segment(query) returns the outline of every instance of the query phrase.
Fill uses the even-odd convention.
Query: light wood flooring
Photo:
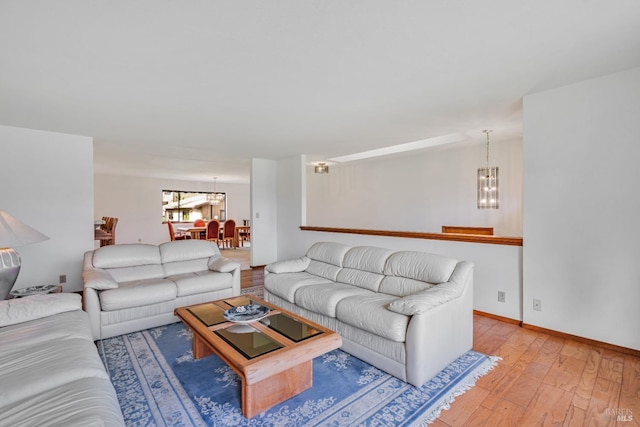
[[[591,345],[522,328],[518,326],[482,316],[474,315],[474,350],[485,354],[501,356],[503,360],[488,374],[478,380],[476,386],[457,398],[449,410],[442,411],[439,417],[430,427],[479,426],[614,426],[623,427],[640,426],[640,358],[624,354],[595,345]],[[241,272],[242,288],[263,284],[263,272],[260,267]]]

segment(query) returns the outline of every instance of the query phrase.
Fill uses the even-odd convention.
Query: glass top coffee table
[[[242,411],[245,418],[250,418],[298,394],[312,386],[312,359],[340,347],[342,342],[338,334],[322,326],[253,296],[246,295],[176,309],[175,313],[193,333],[193,355],[196,360],[215,353],[240,376],[242,383]],[[251,319],[255,311],[255,320]]]

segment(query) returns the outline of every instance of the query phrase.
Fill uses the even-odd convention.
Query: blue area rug
[[[240,408],[240,381],[236,374],[215,355],[197,361],[193,359],[191,347],[191,331],[181,323],[175,324],[103,340],[99,347],[112,379],[127,425],[132,426],[287,426],[318,425],[341,426],[360,425],[393,426],[425,425],[434,420],[442,409],[448,409],[449,403],[474,385],[476,380],[494,367],[498,359],[471,351],[462,356],[420,388],[415,388],[340,350],[335,350],[313,360],[313,387],[298,395],[248,420],[243,417]]]

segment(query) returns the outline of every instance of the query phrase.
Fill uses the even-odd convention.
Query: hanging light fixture
[[[211,193],[207,194],[207,198],[208,202],[212,205],[218,205],[224,198],[224,194],[220,193],[217,192],[216,184],[217,178],[218,177],[214,177],[214,189],[213,193]]]
[[[484,130],[487,139],[486,148],[486,167],[478,168],[477,173],[477,209],[499,209],[499,168],[490,166],[489,159],[489,135],[493,130]]]
[[[329,167],[326,163],[322,162],[319,162],[315,167],[314,169],[315,173],[321,174],[325,174],[329,173]]]

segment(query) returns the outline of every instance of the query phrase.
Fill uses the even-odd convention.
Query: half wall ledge
[[[503,245],[518,246],[523,246],[523,237],[509,237],[489,235],[460,234],[448,233],[432,233],[404,231],[361,229],[327,227],[307,226],[300,226],[300,230],[305,231],[310,231],[353,234],[407,238],[420,239],[441,240],[476,243]]]

